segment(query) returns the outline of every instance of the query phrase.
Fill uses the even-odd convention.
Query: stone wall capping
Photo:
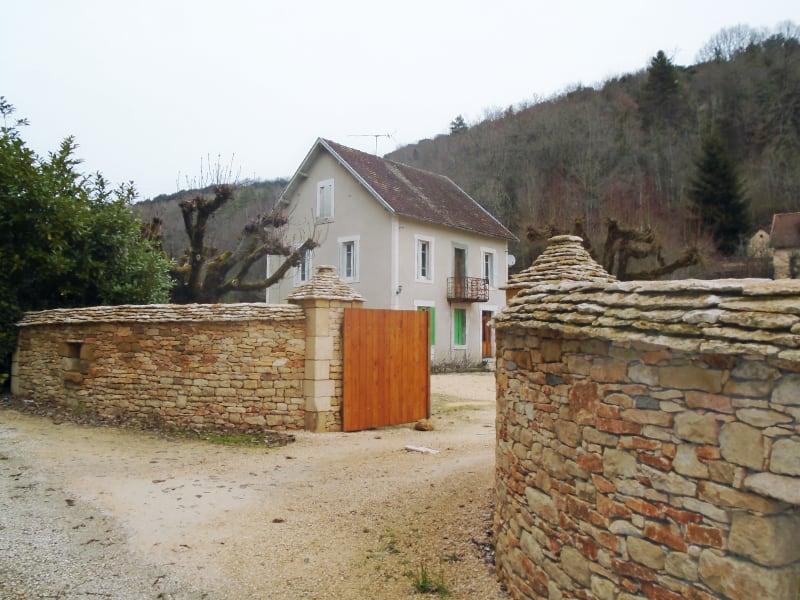
[[[287,322],[304,320],[305,316],[301,308],[290,304],[233,303],[231,304],[191,304],[179,305],[169,304],[102,306],[81,308],[55,309],[25,313],[17,325],[23,327],[60,324],[146,322],[155,323],[176,322],[257,321],[278,321]]]

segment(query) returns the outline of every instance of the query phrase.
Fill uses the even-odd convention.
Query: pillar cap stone
[[[297,287],[288,297],[288,302],[298,302],[317,299],[322,300],[332,300],[346,302],[364,302],[364,298],[349,285],[341,280],[337,275],[335,267],[328,265],[322,265],[316,268],[315,274],[308,282]]]
[[[595,261],[583,246],[583,239],[577,236],[569,235],[560,235],[549,238],[547,248],[528,268],[509,278],[508,282],[504,289],[521,289],[526,288],[533,284],[554,283],[565,281],[609,282],[616,281],[616,277],[610,274],[599,264]]]

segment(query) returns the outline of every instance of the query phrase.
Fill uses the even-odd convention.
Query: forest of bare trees
[[[386,158],[448,175],[514,231],[522,241],[513,251],[518,255],[517,266],[526,267],[545,242],[527,237],[527,228],[567,230],[579,218],[596,248],[603,245],[609,218],[628,228],[653,231],[666,255],[678,256],[689,247],[699,248],[702,261],[693,273],[714,272],[714,265],[733,252],[730,245],[715,243],[715,228],[700,219],[693,190],[702,176],[703,152],[713,136],[734,172],[743,207],[743,234],[769,227],[773,213],[800,211],[800,29],[788,21],[773,31],[756,30],[742,25],[720,31],[699,52],[696,65],[677,66],[660,50],[642,71],[612,79],[597,88],[579,87],[552,98],[499,111],[478,123],[451,122],[451,133],[399,149]]]

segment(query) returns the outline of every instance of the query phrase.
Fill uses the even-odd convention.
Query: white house
[[[475,362],[494,356],[493,332],[489,324],[492,315],[503,308],[508,261],[508,242],[517,238],[503,225],[447,177],[393,162],[323,139],[317,140],[292,178],[280,200],[290,213],[289,231],[300,241],[313,230],[321,245],[309,253],[304,264],[267,291],[267,302],[284,302],[292,289],[312,276],[316,265],[335,265],[339,275],[366,299],[365,308],[430,310],[432,362],[466,361]]]

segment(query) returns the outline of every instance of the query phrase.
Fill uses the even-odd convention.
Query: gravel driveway
[[[494,468],[494,382],[492,374],[433,375],[432,386],[434,432],[419,432],[403,426],[349,434],[297,434],[295,442],[280,448],[230,448],[202,442],[166,439],[151,433],[64,423],[0,409],[0,598],[129,598],[388,599],[412,597],[423,570],[446,587],[450,598],[505,598],[484,555],[491,542],[491,503]],[[406,446],[430,448],[438,453],[407,451]]]

